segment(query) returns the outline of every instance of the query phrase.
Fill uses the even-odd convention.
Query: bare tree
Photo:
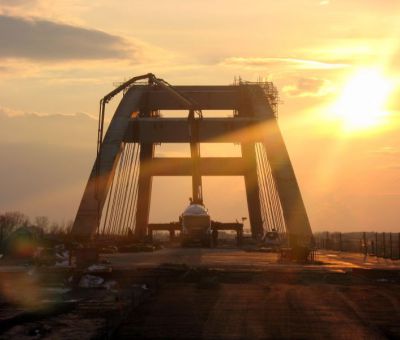
[[[35,219],[35,223],[37,227],[41,228],[43,231],[44,232],[48,232],[49,230],[50,221],[49,220],[47,216],[37,216]]]
[[[9,234],[18,228],[24,226],[28,226],[29,224],[29,218],[24,214],[18,211],[13,211],[9,212],[6,212],[0,215],[0,240],[2,240],[6,238]]]
[[[2,249],[3,245],[4,245],[3,241],[15,230],[20,227],[24,226],[28,226],[29,222],[29,218],[25,215],[22,213],[18,211],[12,211],[10,212],[6,212],[0,215],[0,248]]]
[[[69,222],[68,220],[65,226],[65,229],[66,233],[70,233],[71,232],[74,221],[73,220],[69,220]]]

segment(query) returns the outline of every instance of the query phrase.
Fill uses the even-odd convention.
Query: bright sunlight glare
[[[391,82],[377,69],[362,69],[357,72],[348,82],[345,86],[340,97],[333,107],[333,115],[337,118],[344,132],[349,133],[355,133],[376,128],[386,123],[389,112],[384,109],[389,95],[392,88]]]

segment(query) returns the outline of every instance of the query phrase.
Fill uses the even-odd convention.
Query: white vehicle
[[[200,204],[190,204],[183,212],[180,219],[181,223],[181,242],[182,246],[187,246],[196,244],[200,244],[202,246],[211,247],[211,219],[206,208]]]
[[[279,233],[274,229],[270,230],[272,231],[267,231],[265,234],[263,239],[264,245],[272,249],[277,250],[281,247],[281,241],[279,235]]]

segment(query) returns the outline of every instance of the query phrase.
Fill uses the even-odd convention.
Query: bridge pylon
[[[244,179],[252,237],[261,239],[265,231],[274,229],[286,235],[292,247],[311,247],[312,232],[295,174],[282,136],[277,121],[275,106],[276,102],[275,87],[270,83],[241,83],[227,86],[172,86],[151,74],[128,81],[102,99],[100,115],[98,153],[80,204],[71,233],[78,239],[88,240],[97,234],[131,234],[140,239],[148,234],[152,181],[154,176],[191,176],[193,180],[193,199],[203,201],[201,185],[201,176],[242,176]],[[200,157],[199,143],[237,143],[241,145],[241,157]],[[187,143],[191,145],[191,158],[162,158],[154,156],[154,146],[160,143]],[[119,91],[125,92],[103,137],[105,104]],[[201,110],[233,110],[232,118],[204,117]],[[187,110],[189,118],[173,118],[163,117],[158,113],[164,110]],[[147,84],[135,82],[148,78]]]

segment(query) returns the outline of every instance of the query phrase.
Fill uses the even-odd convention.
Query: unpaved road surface
[[[152,300],[135,311],[129,316],[120,329],[118,335],[122,338],[136,337],[150,339],[156,338],[183,339],[327,339],[391,339],[400,338],[400,283],[372,282],[376,279],[350,277],[346,274],[325,275],[319,272],[310,276],[299,273],[278,273],[254,276],[244,273],[240,275],[228,272],[221,276],[200,277],[199,282],[170,282],[162,286]]]
[[[305,265],[279,262],[276,254],[229,249],[165,249],[152,253],[119,254],[103,256],[111,262],[112,271],[95,274],[107,281],[116,281],[115,289],[95,288],[79,288],[71,282],[85,274],[69,268],[40,268],[35,273],[25,267],[6,266],[0,267],[0,339],[226,339],[400,339],[400,262],[373,258],[364,258],[358,254],[327,252],[318,254],[317,263]],[[49,297],[48,293],[50,285],[68,290],[67,293]],[[36,309],[43,305],[49,307]]]

